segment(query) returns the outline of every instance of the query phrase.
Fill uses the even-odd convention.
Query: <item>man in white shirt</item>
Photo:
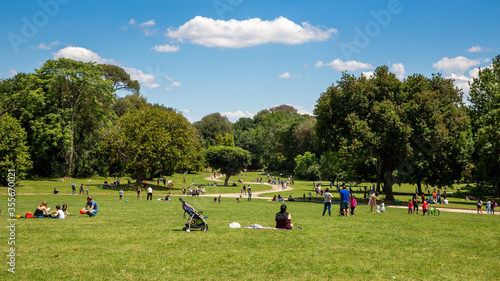
[[[152,194],[153,190],[151,186],[147,188],[147,200],[152,200]]]

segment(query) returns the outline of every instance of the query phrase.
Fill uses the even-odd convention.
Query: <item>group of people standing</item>
[[[352,193],[347,190],[345,186],[343,186],[343,189],[339,192],[340,196],[340,205],[341,215],[348,217],[349,215],[354,216],[354,212],[357,206],[356,198]],[[333,196],[330,192],[330,188],[326,188],[324,192],[322,192],[324,197],[324,204],[323,217],[328,209],[329,216],[331,216],[331,205]]]

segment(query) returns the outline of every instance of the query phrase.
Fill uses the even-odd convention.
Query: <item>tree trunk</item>
[[[228,186],[228,181],[230,177],[230,174],[228,173],[226,173],[225,181],[224,182],[224,186]]]
[[[392,184],[393,178],[392,179],[393,168],[391,164],[388,164],[386,168],[385,166],[385,190],[386,200],[394,200],[394,197],[392,188]],[[390,163],[388,160],[387,163]]]
[[[376,166],[377,174],[377,182],[376,191],[380,193],[380,183],[383,175],[382,174],[382,161],[380,155],[378,155],[377,158]]]
[[[417,183],[418,193],[418,194],[422,194],[421,181],[422,180],[417,180],[416,185]]]
[[[137,175],[137,179],[136,183],[142,184],[141,183],[143,182],[144,178],[144,169],[140,168],[137,168],[136,171]]]

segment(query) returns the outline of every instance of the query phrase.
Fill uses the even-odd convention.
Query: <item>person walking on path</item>
[[[148,186],[147,193],[147,201],[150,200],[152,201],[152,196],[153,190],[151,186],[149,188]]]
[[[331,202],[332,196],[328,187],[323,194],[324,196],[324,208],[322,217],[323,216],[324,216],[327,209],[328,209],[329,215],[330,217],[331,215]]]
[[[140,199],[138,198],[142,199],[141,190],[140,186],[138,186],[137,189],[137,199]]]
[[[482,215],[482,207],[483,203],[480,198],[478,198],[476,203],[477,207],[477,214],[481,213]]]
[[[73,195],[76,195],[76,185],[74,181],[72,184],[72,191]]]
[[[246,201],[251,201],[252,191],[251,187],[249,185],[247,190],[248,194],[248,200]]]
[[[376,206],[376,199],[378,195],[378,192],[375,192],[370,196],[368,205],[371,207],[371,213],[373,213],[373,207]]]
[[[349,216],[348,207],[349,209],[349,197],[350,193],[346,188],[346,186],[343,186],[343,189],[340,191],[341,207],[343,214],[345,217]]]

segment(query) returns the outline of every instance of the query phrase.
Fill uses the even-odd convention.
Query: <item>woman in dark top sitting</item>
[[[45,218],[49,216],[48,210],[47,207],[48,204],[47,201],[44,201],[38,206],[34,214],[33,213],[33,217],[38,218]]]
[[[293,224],[291,222],[291,216],[290,214],[286,212],[287,208],[287,207],[284,203],[282,206],[281,204],[281,208],[280,212],[277,213],[275,218],[276,224],[276,228],[292,229],[293,228]]]

